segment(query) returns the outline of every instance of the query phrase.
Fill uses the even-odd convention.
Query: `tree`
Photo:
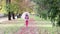
[[[11,15],[9,3],[10,5],[11,1],[12,0],[6,0],[6,8],[8,12],[8,20],[11,20]]]
[[[45,5],[48,5],[49,6],[49,10],[48,13],[50,16],[52,23],[54,20],[54,23],[56,19],[57,17],[57,21],[59,24],[60,20],[60,16],[59,18],[60,12],[60,5],[59,7],[60,3],[60,0],[46,0],[44,1]],[[55,23],[52,24],[56,25],[55,24]]]
[[[19,5],[15,3],[11,3],[11,1],[10,0],[8,1],[6,0],[7,4],[6,2],[6,9],[8,13],[8,18],[10,21],[12,16],[13,18],[14,19],[15,19],[15,15],[19,10]],[[9,4],[9,2],[10,2],[10,3]]]
[[[47,16],[51,18],[51,22],[53,23],[53,25],[55,25],[55,21],[57,21],[60,24],[60,0],[33,0],[39,7],[38,7],[38,12],[41,15],[40,9],[41,7],[46,9],[45,10],[47,9],[48,10],[48,12],[45,11],[48,14]],[[43,12],[42,14],[45,13]],[[42,16],[44,16],[43,14]],[[42,5],[42,6],[41,5]],[[43,6],[44,5],[44,6]],[[43,6],[43,7],[42,7]],[[40,12],[40,13],[39,12]],[[46,15],[45,16],[46,16]]]
[[[39,16],[45,19],[47,19],[47,12],[49,11],[45,11],[49,8],[48,7],[44,5],[43,0],[31,0],[35,3],[36,3],[37,8],[36,6],[37,13]]]

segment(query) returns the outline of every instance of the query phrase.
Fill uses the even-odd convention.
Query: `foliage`
[[[43,2],[43,0],[31,0],[35,3],[36,3],[35,11],[36,10],[37,10],[37,14],[41,17],[45,19],[48,19],[46,18],[47,16],[47,12],[49,12],[45,9],[47,9]]]
[[[38,7],[38,12],[41,15],[41,12],[43,12],[42,14],[43,14],[44,12],[39,9],[41,8],[41,4],[43,6],[42,8],[46,8],[45,10],[47,9],[49,11],[47,13],[49,18],[50,17],[53,24],[53,25],[56,20],[58,23],[60,23],[60,19],[59,19],[60,18],[59,15],[60,15],[60,0],[32,0],[40,7]],[[44,15],[42,15],[43,17]],[[43,5],[44,5],[44,6]],[[46,12],[46,11],[45,12]],[[40,13],[39,12],[40,12]],[[46,16],[46,15],[45,15]],[[59,18],[58,17],[59,17]]]
[[[6,8],[7,12],[12,12],[17,13],[18,10],[19,12],[19,6],[15,4],[8,4]]]
[[[49,11],[48,11],[48,14],[50,15],[51,20],[55,21],[56,20],[56,18],[59,19],[59,20],[57,20],[58,23],[60,23],[60,21],[59,21],[60,19],[59,18],[60,18],[60,17],[59,18],[57,18],[60,15],[60,6],[59,6],[60,5],[60,0],[45,0],[44,2],[45,2],[45,5],[47,5],[48,4],[49,5]]]

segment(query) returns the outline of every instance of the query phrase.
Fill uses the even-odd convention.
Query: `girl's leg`
[[[26,27],[28,27],[28,20],[26,20]]]

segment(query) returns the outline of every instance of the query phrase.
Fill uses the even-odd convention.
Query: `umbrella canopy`
[[[29,12],[24,12],[21,17],[23,19],[25,19],[25,15],[28,14],[28,16],[30,16]]]

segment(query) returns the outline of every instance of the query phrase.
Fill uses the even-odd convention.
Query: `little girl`
[[[26,26],[27,27],[28,27],[28,23],[29,17],[27,13],[25,16],[26,22],[25,20]]]

